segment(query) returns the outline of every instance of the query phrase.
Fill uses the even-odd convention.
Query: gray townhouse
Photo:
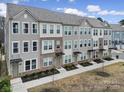
[[[108,24],[100,22],[100,21],[94,18],[82,17],[74,15],[51,11],[46,9],[39,8],[21,5],[9,4],[7,4],[7,12],[6,23],[5,40],[6,58],[8,69],[9,75],[13,76],[14,77],[33,72],[41,70],[45,70],[54,67],[52,66],[60,67],[65,64],[74,63],[85,60],[89,60],[97,58],[105,57],[106,56],[110,56],[110,49],[112,45],[111,42],[112,29],[111,28]]]
[[[5,18],[2,16],[0,16],[0,42],[3,43],[4,43],[4,28]]]
[[[112,42],[113,48],[120,49],[124,49],[124,27],[119,24],[111,24],[112,32]]]

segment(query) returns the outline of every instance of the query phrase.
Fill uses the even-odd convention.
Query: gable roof
[[[112,28],[113,31],[124,31],[124,27],[123,27],[119,24],[110,24]]]
[[[83,19],[87,20],[88,23],[93,27],[102,28],[106,28],[106,27],[103,23],[98,20],[94,18],[83,17],[75,15],[58,12],[52,11],[46,9],[33,7],[21,5],[19,5],[8,3],[7,6],[7,15],[9,18],[13,18],[14,16],[23,10],[27,10],[26,9],[31,13],[33,17],[39,21],[44,22],[51,22],[60,23],[66,25],[74,25],[78,26],[82,24],[80,23],[85,20]]]

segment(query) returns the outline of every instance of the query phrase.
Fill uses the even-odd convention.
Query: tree
[[[124,19],[123,19],[118,22],[122,25],[124,25]]]
[[[97,19],[102,22],[104,22],[102,18],[100,17],[97,18]]]

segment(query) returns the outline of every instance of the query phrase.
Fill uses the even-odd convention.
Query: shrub
[[[81,62],[83,63],[78,63],[81,65],[85,67],[87,66],[94,65],[92,63],[88,62]]]
[[[7,78],[0,80],[0,92],[10,92],[11,91],[10,84],[10,80]]]
[[[73,70],[78,68],[73,64],[67,64],[63,66],[67,71]]]
[[[42,78],[46,76],[49,76],[54,74],[58,74],[60,72],[58,70],[53,68],[53,69],[48,70],[35,73],[34,73],[27,75],[21,77],[23,82],[25,82],[33,80],[40,78]]]

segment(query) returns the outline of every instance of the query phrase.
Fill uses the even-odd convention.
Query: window
[[[69,48],[67,47],[68,45],[67,46],[67,41],[64,42],[65,49]]]
[[[80,40],[80,47],[83,47],[83,42],[84,41]]]
[[[19,53],[19,43],[17,42],[13,42],[13,46],[12,44],[13,49],[13,53]]]
[[[53,61],[52,57],[47,57],[49,58],[44,58],[43,61],[43,65],[44,67],[51,66],[53,63],[52,59]]]
[[[94,37],[96,32],[94,28],[93,35],[94,35]]]
[[[14,35],[16,33],[18,33],[19,29],[19,24],[17,22],[13,22],[13,31]]]
[[[32,62],[32,69],[36,69],[36,59],[33,59]]]
[[[32,43],[33,49],[31,50],[36,51],[37,51],[37,41],[33,41],[33,45]]]
[[[56,41],[56,48],[60,48],[60,41]]]
[[[84,45],[86,48],[87,44],[87,40],[85,40]]]
[[[71,63],[72,61],[72,56],[70,55],[64,55],[64,64]]]
[[[78,46],[78,41],[74,41],[74,48],[77,48]]]
[[[67,49],[71,49],[72,45],[72,43],[69,39],[69,41],[64,41],[64,48]]]
[[[24,42],[23,44],[24,48],[23,46],[23,52],[28,52],[29,51],[28,47],[29,49],[29,42]]]
[[[36,69],[36,61],[37,63],[36,59],[31,59],[33,60],[26,60],[25,63],[25,68],[26,72],[27,70],[31,70]]]
[[[100,30],[100,37],[102,34],[102,30]]]
[[[47,32],[47,25],[45,24],[43,24],[43,34],[46,34]]]
[[[87,32],[87,28],[85,28],[85,33],[84,33],[86,36]]]
[[[80,35],[83,35],[83,28],[80,28]]]
[[[109,35],[111,35],[111,31],[109,31]]]
[[[43,50],[52,50],[54,45],[54,44],[53,40],[43,40],[42,42],[43,46]]]
[[[30,33],[29,32],[29,24],[27,23],[23,23],[23,32],[26,34]]]
[[[30,70],[30,60],[26,60],[28,61],[25,61],[25,70]]]
[[[91,33],[91,29],[89,27],[89,36]]]
[[[55,25],[50,25],[50,34],[53,34],[54,26]]]
[[[64,27],[64,34],[67,35],[68,34],[67,31],[67,27]]]
[[[46,41],[44,41],[44,50],[48,50],[48,42]]]
[[[60,34],[60,25],[57,25],[57,34]]]
[[[88,46],[91,46],[91,40],[89,40]]]
[[[52,48],[52,41],[49,41],[49,50],[53,49]]]
[[[33,22],[32,26],[33,26],[32,30],[33,28],[33,33],[37,33],[37,27],[38,29],[37,24],[34,24]]]
[[[73,34],[72,33],[72,27],[69,27],[68,34],[69,35]]]

